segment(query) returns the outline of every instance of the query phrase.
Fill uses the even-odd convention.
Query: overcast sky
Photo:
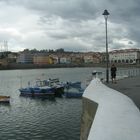
[[[105,51],[105,20],[102,14],[106,8],[110,14],[108,18],[108,43],[109,50],[131,48],[140,48],[140,0],[0,0],[0,39],[1,51],[4,51],[3,41],[8,41],[8,51],[21,51],[27,48],[29,49],[33,49],[35,48],[39,50],[44,49],[56,49],[63,48],[67,51],[79,51],[83,52],[92,51],[98,51],[102,52]]]

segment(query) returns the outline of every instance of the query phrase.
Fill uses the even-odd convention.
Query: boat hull
[[[20,94],[20,96],[24,96],[29,97],[27,96],[32,97],[47,97],[54,96],[54,89],[50,88],[21,88],[20,90],[19,88]]]
[[[0,96],[0,103],[5,103],[3,104],[7,103],[10,103],[10,96]]]
[[[76,93],[72,92],[68,92],[64,94],[66,98],[81,98],[83,94],[84,93]]]
[[[55,88],[54,93],[55,93],[55,97],[62,97],[62,96],[64,93],[64,87],[62,86],[60,87]]]

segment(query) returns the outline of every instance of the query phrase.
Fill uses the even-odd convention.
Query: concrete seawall
[[[110,88],[101,83],[100,79],[95,79],[91,81],[91,82],[84,92],[83,97],[83,109],[81,125],[81,133],[80,140],[132,140],[136,140],[140,139],[140,114],[139,110],[131,99],[117,91]]]
[[[81,134],[80,140],[86,140],[89,134],[90,129],[95,116],[98,105],[98,104],[93,101],[88,99],[89,98],[83,98],[83,102],[82,100],[83,106],[83,112],[81,120],[81,130],[82,136]]]

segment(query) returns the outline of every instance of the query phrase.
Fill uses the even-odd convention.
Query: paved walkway
[[[106,83],[107,86],[109,86],[109,87],[114,89],[126,95],[131,98],[139,109],[140,109],[140,76],[136,76],[138,77],[131,77],[120,80],[118,80],[116,84],[112,84],[112,82],[111,82],[108,84]]]

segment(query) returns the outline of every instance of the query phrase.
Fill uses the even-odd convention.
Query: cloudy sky
[[[77,0],[0,0],[0,51],[4,51],[4,41],[8,41],[8,51],[21,51],[27,48],[29,49],[33,49],[35,48],[39,50],[44,49],[56,49],[63,48],[67,51],[79,51],[83,52],[92,51],[98,51],[102,52],[105,51],[105,22],[104,18],[102,14],[106,8],[110,14],[108,20],[108,43],[109,50],[131,48],[140,48],[140,7],[140,0]]]

